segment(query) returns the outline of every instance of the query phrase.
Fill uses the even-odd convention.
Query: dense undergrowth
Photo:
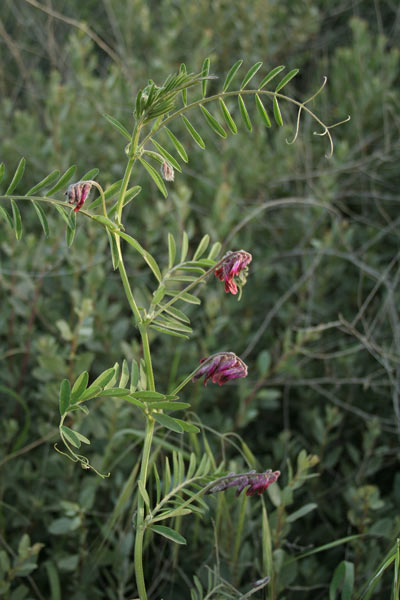
[[[201,292],[202,308],[188,307],[195,333],[189,341],[152,334],[153,363],[159,384],[167,393],[206,355],[231,348],[249,364],[249,377],[221,388],[194,385],[183,392],[180,400],[191,402],[191,420],[201,426],[201,435],[156,431],[153,461],[177,447],[187,460],[192,452],[225,461],[226,471],[280,469],[282,476],[263,498],[236,499],[231,491],[206,500],[210,512],[192,519],[178,517],[176,526],[188,541],[186,546],[174,545],[160,536],[146,537],[144,563],[150,598],[172,599],[201,598],[242,597],[273,563],[273,580],[253,597],[286,598],[369,597],[373,575],[378,572],[372,597],[395,598],[398,584],[396,550],[399,522],[400,349],[398,216],[399,160],[399,51],[395,44],[400,14],[390,1],[332,8],[332,3],[253,2],[251,11],[245,3],[200,2],[136,2],[134,8],[116,0],[79,2],[69,0],[52,15],[38,9],[35,3],[5,1],[0,24],[3,56],[0,73],[1,160],[7,164],[7,183],[23,154],[28,164],[23,180],[26,191],[55,168],[63,172],[72,164],[78,165],[77,179],[96,166],[103,189],[123,175],[126,142],[101,115],[110,113],[129,128],[134,97],[150,76],[159,83],[183,61],[196,69],[209,54],[214,74],[223,78],[233,63],[243,56],[247,69],[260,58],[268,69],[281,64],[302,69],[288,87],[295,98],[318,88],[326,74],[327,88],[312,104],[331,123],[351,115],[351,122],[335,130],[335,154],[326,160],[326,138],[313,137],[314,124],[305,117],[296,144],[285,144],[295,130],[296,112],[282,105],[283,127],[263,128],[251,106],[252,133],[241,123],[239,135],[218,139],[199,116],[192,119],[207,144],[206,153],[194,144],[183,127],[176,130],[190,152],[190,160],[163,198],[144,171],[136,171],[132,184],[143,187],[141,195],[126,208],[126,227],[164,268],[168,262],[168,231],[179,241],[187,230],[192,253],[206,233],[224,249],[245,248],[253,254],[252,268],[241,302],[232,301],[214,280]],[[1,400],[0,515],[0,592],[12,600],[39,599],[135,598],[132,555],[135,533],[132,523],[144,422],[134,407],[106,397],[94,401],[89,418],[75,417],[70,423],[91,440],[90,462],[112,477],[104,480],[72,463],[52,450],[58,438],[58,399],[61,379],[73,380],[86,369],[92,380],[115,363],[141,358],[142,348],[109,254],[107,238],[98,234],[98,224],[79,219],[74,242],[69,248],[58,212],[46,210],[50,232],[46,239],[33,208],[22,211],[24,236],[19,242],[5,221],[1,227],[0,396]],[[143,305],[153,284],[139,256],[127,252],[127,270]],[[315,554],[313,550],[347,537],[348,541]],[[84,22],[109,45],[102,49]],[[272,555],[265,551],[270,535]],[[211,91],[221,84],[211,80]]]

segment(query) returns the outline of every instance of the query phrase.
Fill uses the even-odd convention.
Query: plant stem
[[[144,579],[143,564],[143,541],[145,529],[144,524],[144,501],[139,491],[138,498],[135,545],[134,552],[134,561],[137,587],[140,600],[147,600],[147,593]],[[151,416],[147,416],[146,428],[139,480],[145,488],[147,479],[149,460],[153,436],[155,422]],[[143,355],[146,366],[147,384],[148,391],[155,391],[155,384],[148,335],[147,326],[140,322],[139,329],[142,338],[143,350]]]
[[[116,241],[118,252],[119,260],[119,264],[118,266],[125,293],[135,318],[136,324],[139,325],[142,321],[142,319],[138,308],[131,289],[128,277],[126,272],[120,245],[120,238],[116,235]]]
[[[139,491],[138,492],[136,531],[134,554],[134,562],[137,588],[140,600],[147,600],[147,593],[144,579],[143,564],[143,541],[145,529],[144,524],[144,501]],[[139,479],[145,486],[147,475],[149,460],[154,428],[154,419],[148,416],[147,420],[140,474]]]

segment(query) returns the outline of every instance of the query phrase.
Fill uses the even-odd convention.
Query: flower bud
[[[225,292],[236,295],[238,291],[238,283],[240,288],[246,283],[247,275],[247,267],[252,260],[252,255],[244,250],[240,250],[238,251],[228,251],[221,261],[223,261],[215,271],[215,276],[219,278],[220,280],[225,282]],[[233,279],[237,277],[237,282]]]
[[[241,359],[231,352],[221,352],[201,360],[201,365],[193,377],[193,382],[205,375],[204,384],[205,386],[209,379],[220,386],[232,379],[247,377],[247,366]]]
[[[89,194],[93,183],[83,181],[73,184],[69,185],[65,194],[67,196],[69,204],[75,204],[74,212],[78,212],[83,205]]]
[[[172,166],[168,162],[164,160],[164,161],[161,166],[161,173],[164,180],[169,182],[174,181],[174,170]]]

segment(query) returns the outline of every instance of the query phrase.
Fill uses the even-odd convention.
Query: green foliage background
[[[205,56],[211,57],[211,73],[223,77],[236,60],[243,57],[246,68],[261,59],[268,69],[280,64],[302,69],[289,88],[294,97],[311,95],[327,74],[327,90],[312,104],[328,124],[351,116],[351,121],[335,130],[335,155],[327,161],[325,139],[313,136],[314,124],[305,118],[296,144],[284,143],[293,133],[296,114],[284,106],[285,127],[264,129],[254,113],[253,133],[242,130],[226,140],[215,139],[200,118],[193,120],[206,141],[208,153],[193,146],[184,130],[177,130],[190,152],[190,162],[164,198],[139,170],[133,181],[144,189],[128,210],[128,227],[163,266],[167,263],[167,232],[179,238],[188,230],[193,249],[206,232],[226,249],[246,249],[253,254],[251,273],[240,304],[227,297],[216,280],[201,293],[203,305],[190,311],[196,333],[190,342],[154,338],[156,379],[166,391],[195,367],[201,357],[223,349],[234,351],[250,365],[248,379],[220,389],[195,385],[183,393],[207,429],[207,437],[217,461],[224,455],[231,471],[243,469],[241,453],[222,434],[238,433],[249,447],[260,469],[282,469],[281,488],[288,482],[288,460],[294,465],[301,450],[319,458],[311,478],[294,494],[289,513],[315,503],[315,508],[289,521],[277,493],[267,500],[273,533],[279,598],[326,598],[334,570],[343,559],[354,564],[356,598],[393,544],[399,531],[400,478],[398,474],[400,421],[399,224],[399,47],[400,9],[390,0],[333,3],[326,0],[229,2],[224,0],[170,1],[73,0],[42,3],[53,15],[36,8],[36,2],[3,0],[0,18],[0,157],[11,175],[22,154],[29,161],[23,184],[30,187],[52,170],[78,164],[78,176],[97,166],[103,188],[124,175],[124,142],[101,115],[111,113],[130,129],[133,100],[150,76],[158,84],[183,62],[198,72]],[[0,230],[1,253],[0,376],[1,419],[0,496],[0,592],[12,600],[28,598],[131,598],[135,592],[132,567],[132,502],[143,424],[131,407],[103,398],[80,424],[80,431],[92,439],[91,458],[98,468],[113,475],[104,481],[80,469],[52,450],[57,437],[59,381],[88,369],[92,378],[121,359],[139,358],[141,349],[109,256],[107,240],[92,223],[80,222],[74,244],[67,248],[59,216],[48,211],[51,235],[46,240],[32,210],[24,212],[24,240],[19,243],[5,223]],[[184,552],[156,539],[148,539],[146,569],[153,598],[189,598],[193,575],[204,578],[204,564],[213,567],[220,559],[220,575],[242,590],[264,575],[261,559],[261,505],[255,498],[247,503],[238,556],[231,557],[241,505],[228,494],[211,503],[210,518],[180,523],[189,543]],[[346,535],[366,534],[355,541],[280,567],[286,559]],[[128,253],[129,274],[143,298],[148,295],[148,275],[137,257]],[[380,579],[376,597],[389,598],[392,575]],[[178,441],[172,435],[158,439],[167,451]],[[199,444],[188,435],[181,444],[186,452]],[[87,32],[107,41],[106,53]],[[288,200],[272,209],[270,201]]]

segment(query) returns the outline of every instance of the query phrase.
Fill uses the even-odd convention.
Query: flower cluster
[[[236,295],[238,291],[237,283],[239,283],[240,288],[245,284],[247,276],[247,267],[252,260],[252,255],[244,250],[240,250],[238,251],[228,251],[224,257],[223,257],[221,265],[215,270],[215,274],[220,280],[225,282],[225,292]],[[237,282],[234,280],[235,277],[239,278]]]
[[[247,376],[247,365],[238,357],[232,352],[221,352],[201,360],[201,365],[193,377],[193,382],[205,375],[204,384],[205,386],[210,378],[213,383],[218,383],[220,386],[230,380]]]
[[[69,204],[75,204],[74,212],[78,212],[82,207],[90,192],[92,186],[91,182],[81,181],[74,184],[69,185],[65,194],[67,196]]]
[[[230,473],[229,475],[220,479],[205,492],[207,494],[223,491],[231,487],[237,487],[236,496],[237,498],[244,488],[249,487],[246,491],[246,496],[260,495],[272,484],[276,482],[280,475],[280,471],[271,472],[273,471],[269,469],[262,473],[258,473],[254,470],[247,473],[241,474]]]

